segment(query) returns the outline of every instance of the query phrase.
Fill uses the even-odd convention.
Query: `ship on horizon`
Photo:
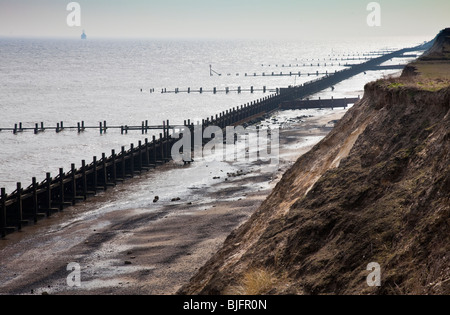
[[[87,38],[87,34],[86,36],[84,29],[83,32],[81,36],[81,37],[82,40],[86,40]]]

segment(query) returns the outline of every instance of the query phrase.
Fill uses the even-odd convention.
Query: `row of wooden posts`
[[[64,208],[85,200],[99,191],[103,191],[140,173],[154,168],[158,165],[171,161],[171,147],[178,139],[173,138],[170,130],[175,127],[169,125],[169,121],[165,121],[162,126],[163,132],[159,134],[159,138],[154,137],[150,142],[147,137],[144,142],[139,141],[136,147],[132,143],[127,151],[123,145],[120,152],[113,150],[108,157],[104,152],[101,158],[93,157],[93,161],[89,165],[84,159],[78,169],[72,163],[70,171],[66,172],[61,168],[58,175],[54,177],[48,172],[44,181],[38,182],[37,178],[33,177],[31,185],[24,188],[21,183],[17,183],[17,190],[7,195],[5,188],[1,188],[0,203],[0,232],[2,237],[16,230],[21,230],[23,226],[32,222],[38,222],[38,218],[51,216],[53,212],[65,210]],[[273,94],[253,102],[224,111],[219,114],[202,120],[201,124],[203,128],[213,125],[223,128],[227,126],[236,125],[265,113],[276,109],[281,102],[287,99],[288,95]],[[185,120],[184,124],[193,130],[195,126],[191,120]]]
[[[327,75],[333,72],[328,72],[328,70],[324,71],[326,72],[320,72],[318,71],[311,73],[294,72],[290,71],[289,73],[282,73],[284,72],[277,73],[273,72],[269,73],[266,73],[264,72],[260,74],[256,73],[250,74],[245,73],[245,76],[255,76],[253,77],[260,76],[312,76]],[[337,70],[334,71],[337,72]]]
[[[324,58],[323,60],[317,59],[318,60],[314,59],[310,61],[319,61],[317,64],[314,62],[315,63],[310,62],[306,63],[305,62],[301,63],[277,64],[261,64],[261,66],[274,67],[316,67],[327,66],[327,63],[325,62],[322,65],[320,62],[321,61],[337,61],[339,66],[351,66],[353,65],[348,63],[342,64],[338,61],[367,61],[372,59],[373,58],[363,57],[353,57],[351,58],[330,58],[328,59]],[[404,55],[399,57],[409,57],[413,58],[418,56],[414,54],[410,54],[408,55]],[[365,54],[362,56],[370,56],[374,57],[381,54]],[[334,66],[336,65],[332,62],[332,64],[328,63],[328,66]]]
[[[329,63],[325,62],[321,64],[320,62],[318,63],[313,62],[315,63],[310,62],[306,63],[301,63],[279,64],[261,64],[262,67],[279,67],[284,68],[284,67],[288,68],[309,67],[317,67],[338,66],[351,66],[351,64],[345,63],[346,64],[342,64],[338,61],[354,61],[367,60],[370,58],[347,58],[345,59],[329,59],[329,61],[337,61],[336,65],[334,62]]]
[[[66,127],[63,121],[56,123],[56,126],[44,126],[44,123],[42,121],[40,124],[36,123],[34,127],[24,127],[22,122],[17,123],[11,128],[0,128],[0,131],[12,131],[14,135],[26,131],[32,131],[36,134],[43,132],[47,130],[54,130],[57,134],[65,130],[75,130],[79,133],[83,132],[89,129],[95,129],[99,130],[100,134],[106,133],[110,129],[120,129],[121,134],[126,134],[130,131],[140,131],[144,134],[147,134],[149,130],[162,130],[166,127],[164,125],[149,125],[148,120],[144,120],[141,125],[129,125],[113,126],[107,125],[107,121],[99,122],[99,126],[86,126],[84,121],[77,123],[77,126],[72,126]]]
[[[280,88],[272,88],[270,89],[264,86],[260,89],[258,89],[252,86],[248,89],[244,89],[240,86],[234,89],[227,87],[221,90],[216,87],[209,90],[201,88],[197,89],[192,89],[189,87],[185,89],[176,88],[172,90],[166,88],[162,88],[161,91],[162,94],[171,93],[177,94],[182,93],[201,93],[211,93],[215,94],[219,93],[223,93],[227,94],[232,92],[236,92],[239,94],[243,92],[251,92],[249,93],[261,92],[265,93],[268,92],[272,92],[279,93]],[[255,77],[266,76],[311,76],[315,75],[316,76],[322,75],[327,76],[331,74],[327,71],[323,73],[317,71],[314,73],[308,73],[294,72],[284,73],[282,72],[278,73],[272,72],[271,74],[261,73],[262,74],[254,73],[249,75],[245,72],[245,76],[251,76]],[[150,93],[154,93],[155,88],[150,89]],[[337,69],[334,74],[338,73]],[[143,91],[141,88],[141,92]]]
[[[328,72],[328,70],[324,71],[326,72],[321,72],[317,71],[312,73],[297,71],[299,72],[292,72],[294,71],[286,72],[279,72],[264,73],[266,72],[260,73],[244,73],[245,78],[246,77],[270,77],[297,76],[301,77],[302,76],[312,76],[327,75],[333,73],[333,72]],[[233,74],[229,73],[228,72],[227,76],[231,76]],[[236,76],[240,76],[240,73],[236,73]],[[217,75],[222,76],[220,73]],[[338,71],[336,70],[334,72],[335,73]],[[151,91],[153,90],[154,93],[154,89],[153,88]],[[163,90],[162,93],[164,93]]]
[[[375,52],[352,54],[329,54],[328,57],[341,57],[339,58],[325,58],[319,59],[321,58],[306,59],[306,61],[338,61],[359,60],[368,60],[372,58],[365,58],[363,57],[374,57],[389,53],[393,51],[385,51],[383,52]],[[293,62],[289,64],[282,64],[279,66],[284,67],[292,67],[294,66]],[[274,66],[278,68],[279,64],[262,64],[262,66]],[[298,66],[302,66],[302,63],[296,63],[295,66],[300,67]],[[303,63],[303,66],[308,66],[308,64],[307,63]]]
[[[198,89],[192,89],[189,87],[185,89],[176,88],[172,90],[166,88],[162,88],[161,91],[162,94],[169,93],[176,93],[174,94],[183,93],[211,93],[215,94],[219,93],[223,93],[227,94],[232,92],[236,92],[239,94],[243,92],[251,92],[249,93],[262,92],[264,93],[269,92],[273,92],[278,93],[280,88],[272,88],[270,89],[265,86],[259,89],[252,86],[248,89],[244,89],[240,86],[234,89],[227,87],[223,89],[219,89],[215,87],[209,90],[202,87]],[[150,93],[154,93],[154,89],[150,89]]]

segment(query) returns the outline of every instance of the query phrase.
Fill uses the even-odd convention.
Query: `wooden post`
[[[113,183],[116,184],[117,184],[117,177],[116,160],[116,154],[114,148],[111,152],[112,156],[112,169],[111,178]]]
[[[33,177],[32,180],[32,186],[33,194],[32,192],[33,204],[33,215],[34,223],[37,223],[38,204],[37,187],[37,182],[36,177]]]
[[[140,139],[138,142],[138,165],[139,171],[141,171],[143,166],[142,163],[142,142]]]
[[[60,198],[60,210],[62,211],[64,207],[64,173],[63,168],[60,168],[59,171],[59,180]]]
[[[86,201],[87,198],[87,183],[86,166],[86,161],[84,160],[82,160],[82,182],[83,192],[83,196]]]
[[[46,184],[47,192],[46,190],[47,200],[47,216],[48,218],[51,214],[52,205],[51,190],[51,184],[52,180],[51,175],[50,173],[46,173]]]
[[[195,146],[195,127],[193,122],[189,125],[190,129],[191,141],[191,145],[190,152],[194,150]]]
[[[163,139],[163,135],[161,132],[160,135],[159,142],[160,146],[161,158],[162,163],[164,163],[165,156],[164,153]]]
[[[6,236],[6,200],[7,196],[5,188],[1,188],[0,205],[0,226],[2,238]]]
[[[121,148],[121,160],[122,158],[121,165],[121,169],[122,179],[125,180],[126,178],[126,169],[125,165],[126,161],[125,156],[125,148],[123,145]]]
[[[97,158],[95,155],[93,158],[93,183],[94,191],[96,192],[98,189],[98,181],[97,164]]]
[[[72,205],[75,205],[76,201],[76,170],[75,165],[73,162],[71,165],[71,175],[72,183],[71,181],[72,189]]]
[[[229,112],[230,111],[226,110],[223,115],[224,119],[224,122],[225,126],[229,126],[230,125],[229,122]]]
[[[17,185],[17,201],[16,199],[17,205],[18,219],[17,226],[19,231],[20,231],[22,227],[23,215],[22,193],[22,187],[20,182],[18,182]]]
[[[103,172],[102,177],[104,190],[106,191],[107,189],[107,173],[106,158],[106,154],[104,153],[102,153],[102,166]]]
[[[130,163],[131,173],[131,177],[134,177],[134,144],[131,144],[130,147]]]
[[[163,138],[166,138],[166,124],[164,120],[163,123]]]
[[[166,142],[165,142],[167,138],[167,134],[166,123],[167,122],[163,121],[163,135],[161,144],[163,147],[164,154],[164,158],[162,158],[163,163],[165,162],[166,150]]]
[[[148,167],[150,165],[149,148],[148,138],[145,138],[145,165]]]
[[[103,134],[102,122],[99,122],[99,126],[100,134]]]
[[[166,122],[166,144],[165,142],[166,148],[165,147],[166,153],[166,161],[169,161],[171,156],[170,151],[170,131],[169,126],[170,128],[170,123],[168,119]]]
[[[152,138],[152,161],[155,165],[155,167],[157,163],[157,159],[156,144],[156,138],[154,135]]]

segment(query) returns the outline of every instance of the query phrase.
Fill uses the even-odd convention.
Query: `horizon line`
[[[440,30],[432,35],[419,34],[413,35],[414,34],[406,35],[381,35],[377,34],[372,36],[362,35],[343,35],[340,37],[333,36],[329,37],[316,36],[312,37],[286,38],[280,37],[281,38],[267,37],[230,37],[191,37],[183,36],[179,37],[171,36],[160,37],[156,36],[115,36],[101,35],[97,36],[93,35],[89,35],[89,31],[85,32],[87,36],[87,42],[91,39],[100,40],[183,40],[187,41],[192,40],[219,41],[248,40],[263,41],[288,41],[292,42],[301,41],[314,41],[318,39],[331,40],[335,41],[352,39],[373,38],[403,38],[424,37],[429,36],[431,41],[441,30]],[[56,35],[12,35],[0,34],[0,39],[50,39],[73,40],[81,40],[81,32],[78,36]]]

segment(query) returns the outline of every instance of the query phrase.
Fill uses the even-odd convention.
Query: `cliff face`
[[[436,38],[433,45],[419,60],[408,65],[403,72],[403,76],[415,76],[419,75],[425,78],[431,78],[450,81],[450,27],[441,31]]]
[[[440,32],[436,38],[432,47],[428,50],[426,55],[419,59],[422,61],[431,60],[442,60],[446,61],[446,60],[450,59],[450,28],[446,28]]]
[[[437,85],[430,88],[404,78],[397,80],[382,80],[366,85],[364,98],[351,108],[330,134],[309,152],[301,157],[285,175],[268,198],[248,221],[228,237],[223,247],[179,293],[186,294],[385,294],[450,294],[450,87]],[[381,267],[381,287],[369,287],[366,281],[368,263],[377,262]]]

